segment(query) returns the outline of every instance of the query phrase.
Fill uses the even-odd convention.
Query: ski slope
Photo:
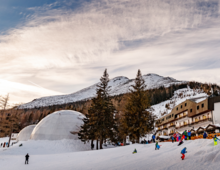
[[[53,96],[43,97],[38,99],[34,99],[34,100],[28,103],[19,106],[18,109],[26,109],[44,107],[48,106],[65,104],[84,100],[90,99],[96,96],[96,90],[98,83],[95,84],[91,86],[74,93],[66,95]],[[179,81],[173,78],[160,76],[156,74],[146,74],[148,75],[143,75],[143,78],[147,87],[146,89],[150,89],[159,87],[164,86],[164,87],[168,87],[173,84],[179,84],[184,83],[183,81]],[[109,82],[110,92],[108,93],[112,96],[128,93],[131,85],[134,85],[135,80],[133,79],[129,79],[126,77],[121,76],[113,78]]]
[[[74,152],[68,152],[64,151],[59,153],[50,152],[47,148],[42,154],[36,151],[41,148],[35,148],[29,145],[23,150],[22,148],[16,149],[17,145],[5,150],[0,149],[0,163],[1,169],[14,170],[40,170],[38,169],[47,170],[59,170],[63,169],[68,170],[178,170],[186,169],[191,170],[208,170],[219,169],[220,165],[220,144],[214,147],[213,144],[213,140],[205,139],[200,139],[192,141],[185,141],[181,146],[177,146],[178,142],[174,143],[169,142],[163,143],[159,143],[161,146],[160,150],[155,150],[155,144],[137,144],[101,150]],[[29,165],[24,165],[24,157],[28,149],[29,147],[30,160]],[[181,160],[181,150],[185,147],[187,147],[187,151],[185,160]],[[131,154],[136,147],[138,154]]]

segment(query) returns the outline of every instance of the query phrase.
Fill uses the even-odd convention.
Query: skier
[[[181,157],[183,161],[185,157],[185,153],[187,153],[186,150],[187,148],[185,147],[181,152],[182,156]]]
[[[29,157],[28,152],[25,157],[25,165],[27,163],[28,164]]]
[[[136,147],[135,150],[134,149],[133,154],[136,153],[137,153]]]
[[[188,135],[190,141],[191,139],[191,131],[188,130]]]
[[[153,134],[152,139],[155,144],[155,135],[154,136]]]
[[[173,136],[176,143],[176,141],[177,136],[175,132]]]
[[[158,145],[158,141],[156,141],[155,148],[155,150],[159,150],[160,148],[159,143]]]
[[[180,140],[180,141],[178,145],[179,147],[182,143],[183,145],[184,134],[183,136]]]
[[[207,134],[204,130],[203,138],[206,139],[207,138]]]
[[[188,136],[186,129],[184,132],[184,139],[187,140],[187,134]]]
[[[179,141],[179,134],[178,133],[176,134],[177,142]]]
[[[171,140],[172,138],[172,144],[174,141],[174,137],[172,135]]]
[[[214,141],[214,145],[215,147],[218,143],[217,142],[217,140],[219,140],[216,136],[216,134],[213,139]]]

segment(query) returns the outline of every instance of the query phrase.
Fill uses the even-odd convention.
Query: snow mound
[[[17,139],[19,141],[26,141],[30,139],[31,135],[32,132],[36,125],[31,125],[29,126],[28,126],[22,129],[19,133]]]
[[[28,153],[31,155],[40,155],[57,154],[73,152],[86,151],[90,150],[90,144],[88,143],[85,144],[79,140],[65,139],[61,140],[37,140],[20,141],[9,148],[3,148],[6,155],[24,155]],[[24,145],[21,147],[19,147],[20,144]],[[0,151],[1,153],[1,148]]]
[[[61,111],[57,111],[47,116],[38,123],[37,125],[34,129],[31,135],[31,139],[36,140],[54,140],[71,139],[78,140],[78,133],[80,129],[80,127],[83,123],[82,119],[86,116],[76,111],[67,110],[63,110]],[[72,132],[76,134],[74,134],[70,133]]]
[[[66,95],[53,96],[43,97],[38,99],[34,99],[34,100],[28,103],[19,106],[18,109],[27,109],[43,107],[55,105],[60,105],[89,99],[94,98],[96,95],[96,90],[98,83],[95,84],[91,86],[74,93]],[[143,75],[143,79],[145,80],[145,84],[147,85],[147,89],[151,89],[161,87],[161,86],[168,87],[171,85],[184,83],[186,82],[176,80],[172,78],[168,77],[163,77],[156,74],[146,74],[148,75]],[[128,93],[131,85],[134,85],[135,80],[133,79],[129,79],[126,77],[121,76],[113,78],[109,82],[110,90],[109,94],[112,96]]]

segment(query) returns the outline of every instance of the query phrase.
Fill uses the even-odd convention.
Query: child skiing
[[[185,153],[187,153],[186,150],[187,148],[185,147],[181,152],[182,156],[181,157],[183,161],[185,157]]]
[[[158,141],[156,141],[155,148],[155,150],[159,150],[160,148],[159,144],[158,146]]]
[[[136,153],[137,153],[136,147],[135,150],[134,149],[133,154]]]
[[[214,145],[215,147],[218,143],[217,140],[219,140],[216,136],[216,134],[213,139],[214,141]]]

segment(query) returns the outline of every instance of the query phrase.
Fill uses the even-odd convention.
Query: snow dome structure
[[[77,132],[79,132],[80,128],[80,127],[83,123],[82,119],[85,117],[84,115],[79,112],[70,110],[64,110],[60,111],[57,111],[47,116],[39,122],[32,132],[31,137],[32,140],[56,140],[69,139],[73,139],[78,140],[78,136]],[[71,134],[74,133],[76,134]]]
[[[30,139],[31,135],[32,132],[36,125],[30,125],[26,127],[21,130],[18,135],[17,140],[22,141],[26,141]]]

